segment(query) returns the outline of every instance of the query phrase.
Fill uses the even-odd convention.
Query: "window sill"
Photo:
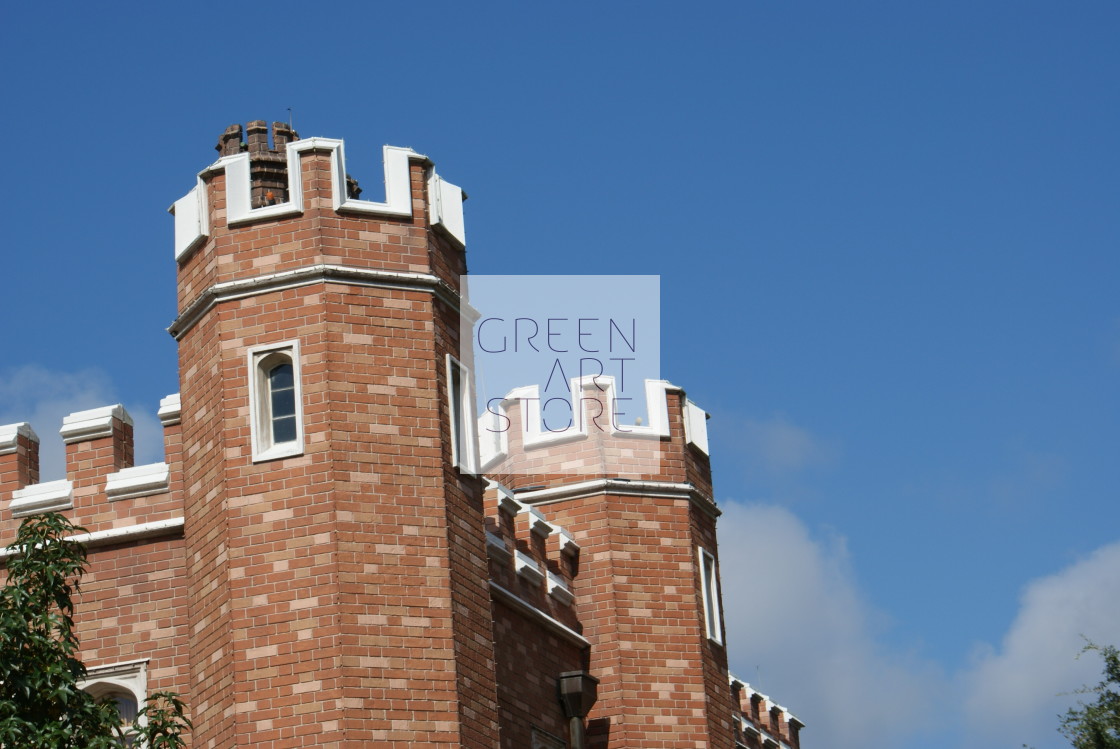
[[[301,455],[303,454],[303,445],[298,441],[292,441],[278,444],[260,452],[254,451],[253,460],[254,463],[269,461],[277,459]]]

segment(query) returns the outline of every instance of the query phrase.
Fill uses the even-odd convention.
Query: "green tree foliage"
[[[27,749],[118,749],[123,746],[146,746],[152,749],[177,749],[184,746],[181,735],[191,725],[183,715],[183,704],[174,694],[162,693],[149,697],[140,713],[146,718],[146,725],[123,726],[113,703],[99,703],[77,686],[87,672],[79,657],[79,644],[74,628],[74,596],[79,590],[78,582],[85,569],[86,555],[83,545],[66,540],[66,536],[83,531],[59,513],[49,513],[24,519],[7,562],[8,578],[0,594],[0,746]]]
[[[1070,709],[1062,720],[1061,731],[1076,749],[1120,749],[1120,653],[1115,646],[1099,646],[1090,642],[1082,652],[1094,651],[1100,653],[1104,661],[1104,678],[1097,686],[1080,689],[1078,694],[1095,695],[1095,701],[1087,704],[1082,700],[1078,707]]]

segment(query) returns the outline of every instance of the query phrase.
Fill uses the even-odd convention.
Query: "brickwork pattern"
[[[396,218],[333,210],[330,152],[310,149],[299,156],[304,212],[226,225],[226,173],[219,167],[203,173],[208,221],[206,242],[179,258],[178,286],[181,417],[165,421],[164,441],[169,480],[150,491],[112,495],[108,479],[133,466],[133,430],[127,416],[114,416],[106,432],[71,440],[65,451],[73,501],[67,515],[94,534],[77,622],[84,660],[93,667],[146,658],[149,689],[183,694],[196,727],[188,742],[196,748],[531,747],[535,736],[569,737],[569,723],[556,693],[559,673],[581,671],[599,678],[598,700],[587,719],[589,746],[640,749],[759,746],[766,734],[799,749],[799,722],[752,690],[728,679],[725,646],[707,638],[698,548],[718,556],[709,457],[684,439],[684,392],[667,389],[668,435],[622,446],[593,437],[563,451],[529,450],[534,472],[516,474],[499,464],[485,479],[465,474],[453,464],[447,357],[462,358],[457,295],[466,264],[463,246],[427,220],[430,165],[422,156],[409,160],[412,217]],[[297,343],[303,442],[298,455],[254,460],[251,349]],[[288,199],[285,144],[298,136],[282,123],[253,122],[229,127],[217,144],[220,156],[249,152],[253,208]],[[0,448],[0,497],[39,482],[38,441],[14,425]],[[402,282],[324,275],[289,284],[276,275],[326,266],[418,275]],[[13,538],[20,519],[0,511],[0,538]],[[115,540],[103,536],[162,522],[168,527]],[[575,455],[585,469],[576,476],[559,463]],[[511,439],[519,439],[520,411],[510,409]],[[574,484],[601,479],[591,490],[571,491]],[[241,292],[219,296],[233,282]]]

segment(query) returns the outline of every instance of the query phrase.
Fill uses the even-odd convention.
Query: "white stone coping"
[[[606,493],[625,496],[671,498],[687,498],[696,506],[714,518],[721,514],[713,498],[687,482],[673,482],[616,478],[601,478],[541,489],[520,492],[517,497],[520,502],[537,506],[557,502],[588,497]]]
[[[128,425],[133,425],[132,419],[121,403],[116,405],[76,412],[64,417],[60,432],[66,444],[112,436],[112,420],[115,418]]]
[[[161,462],[121,470],[107,477],[105,489],[109,500],[113,501],[145,496],[167,492],[169,488],[170,473],[169,466],[165,463]]]
[[[511,556],[511,552],[504,539],[490,531],[486,531],[486,545],[488,552],[494,555],[502,557],[507,561]]]
[[[574,555],[580,551],[580,547],[570,532],[562,526],[557,525],[553,525],[552,535],[555,535],[559,537],[561,552]]]
[[[73,507],[73,483],[64,479],[45,483],[36,484],[14,491],[9,506],[13,517],[23,517],[38,514],[69,509]]]
[[[0,426],[0,455],[10,454],[16,452],[18,448],[18,441],[20,436],[27,438],[33,442],[39,442],[39,438],[31,427],[29,423],[25,422],[18,423]]]
[[[534,583],[539,583],[543,581],[544,577],[538,564],[530,555],[519,550],[515,552],[515,570],[517,574]]]
[[[165,427],[175,425],[180,423],[181,419],[181,400],[180,393],[173,393],[161,399],[159,408],[157,415],[161,423]]]
[[[566,605],[571,605],[575,599],[574,595],[568,587],[563,578],[550,571],[547,574],[547,583],[548,593],[562,603]]]
[[[543,611],[528,603],[512,592],[491,581],[489,585],[492,597],[502,601],[526,617],[538,621],[553,632],[579,647],[588,648],[591,644],[589,640]]]
[[[88,533],[84,533],[66,537],[67,540],[77,542],[91,548],[122,543],[131,541],[179,534],[184,527],[184,517],[178,517],[163,520],[137,524]],[[16,552],[11,546],[0,549],[0,559],[13,556]]]
[[[465,309],[458,293],[436,275],[409,271],[394,271],[363,268],[333,264],[318,264],[307,267],[218,283],[205,290],[189,303],[167,330],[177,340],[181,340],[205,314],[217,304],[267,293],[321,283],[339,283],[366,287],[424,291],[435,295],[450,305],[455,310]]]
[[[553,532],[554,526],[547,521],[543,513],[536,508],[528,505],[523,505],[519,515],[523,515],[529,524],[531,532],[546,538]]]

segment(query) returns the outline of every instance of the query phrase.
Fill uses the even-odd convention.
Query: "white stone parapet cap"
[[[19,438],[21,435],[33,442],[39,442],[39,438],[31,427],[29,423],[23,422],[14,424],[0,426],[0,455],[10,454],[17,451]]]
[[[574,536],[566,529],[561,526],[554,525],[552,534],[558,536],[560,540],[560,545],[562,553],[574,554],[578,553],[581,547],[575,540]]]
[[[65,444],[112,436],[112,423],[115,418],[130,426],[134,424],[132,419],[121,403],[115,405],[76,412],[64,417],[60,433]]]
[[[105,546],[135,540],[139,540],[177,534],[184,528],[184,518],[177,517],[88,533],[84,533],[66,537],[66,540],[77,542],[89,547]],[[16,552],[10,546],[0,549],[0,559],[13,556]]]
[[[543,513],[538,509],[529,505],[523,504],[519,514],[527,517],[531,532],[546,538],[552,533],[554,526],[547,521]]]
[[[788,722],[795,722],[801,726],[805,725],[785,707],[776,703],[771,703],[773,707],[776,707],[781,713],[784,719]]]
[[[571,605],[575,600],[574,596],[562,578],[549,570],[547,574],[547,583],[548,593],[565,605]]]
[[[160,420],[162,425],[166,427],[181,423],[181,398],[180,393],[173,393],[161,399],[159,409],[157,415]]]
[[[511,552],[504,539],[490,531],[486,531],[485,537],[487,550],[507,560],[511,557]]]
[[[517,574],[522,576],[531,582],[540,583],[544,578],[539,566],[535,560],[530,556],[520,551],[515,551],[515,570]]]
[[[601,494],[609,494],[644,497],[687,498],[706,512],[716,518],[721,513],[713,499],[690,483],[623,479],[619,478],[601,478],[553,487],[520,492],[517,499],[524,504],[540,505]]]
[[[106,494],[111,501],[140,497],[167,492],[169,488],[170,471],[167,463],[161,462],[121,470],[108,476],[106,482]]]
[[[498,509],[503,512],[511,516],[515,516],[522,510],[523,504],[516,500],[514,492],[500,482],[487,478],[487,488],[495,491],[498,497]]]
[[[500,493],[498,506],[500,511],[511,516],[515,516],[520,513],[524,505],[516,499],[512,493]]]
[[[73,490],[72,482],[66,479],[32,485],[25,488],[14,491],[9,506],[13,517],[22,517],[44,513],[64,510],[72,508]]]

